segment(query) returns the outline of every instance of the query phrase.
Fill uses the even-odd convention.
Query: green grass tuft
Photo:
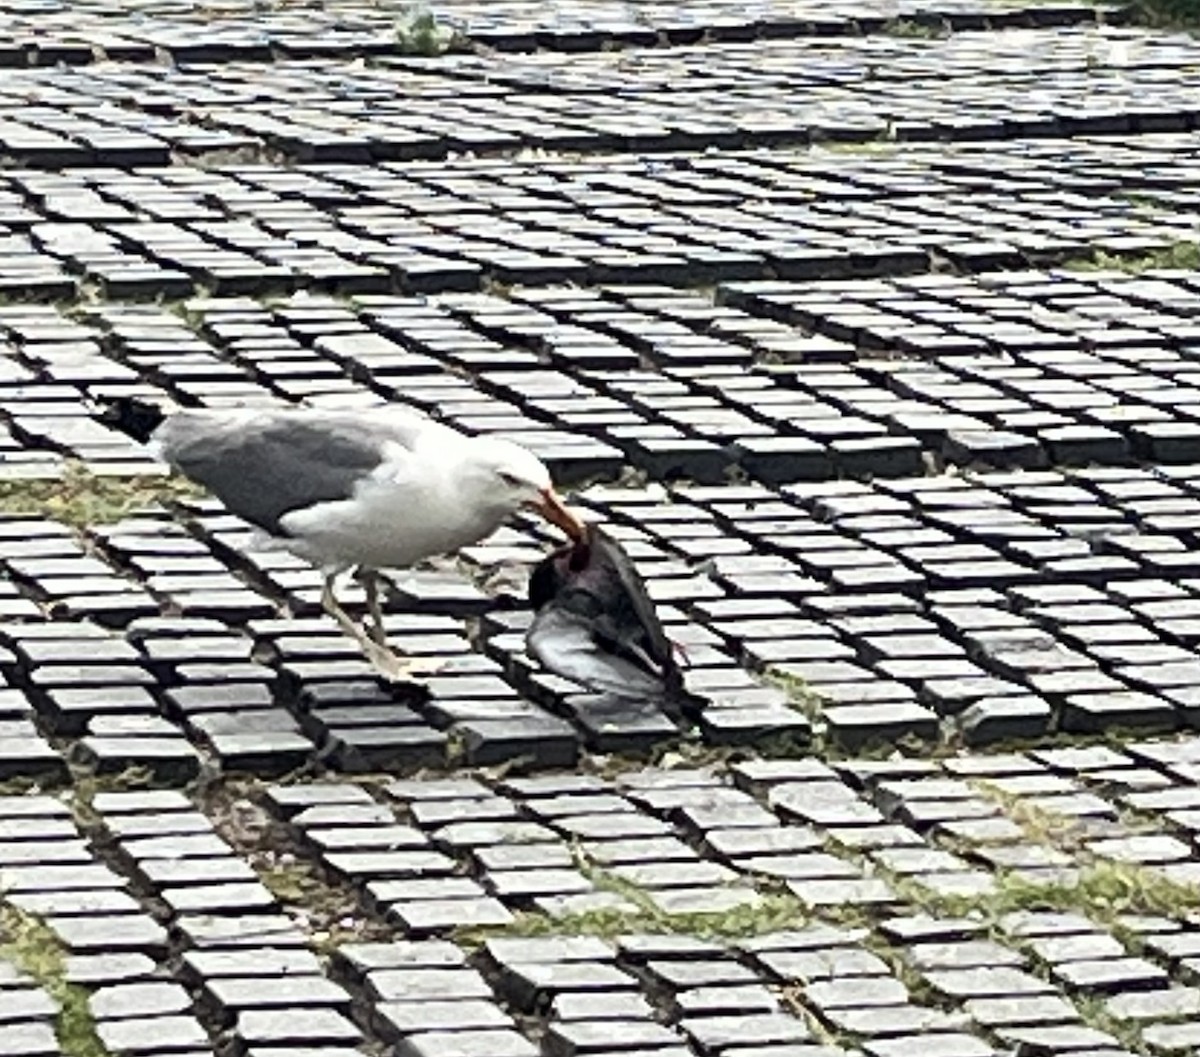
[[[919,20],[901,17],[893,19],[884,25],[880,31],[884,34],[897,37],[923,39],[943,39],[951,35],[951,29],[948,23],[941,19],[931,20]]]
[[[1200,28],[1200,0],[1136,0],[1125,9],[1125,21],[1131,24],[1152,28],[1175,29],[1194,31]]]
[[[711,939],[728,939],[760,935],[802,927],[812,919],[801,901],[786,892],[759,890],[755,901],[717,912],[668,913],[657,904],[648,890],[614,874],[595,863],[576,845],[574,855],[578,868],[593,884],[598,891],[609,892],[622,898],[632,908],[608,907],[571,914],[557,915],[540,912],[521,912],[511,924],[500,926],[467,927],[455,931],[453,939],[465,945],[476,946],[495,936],[569,936],[584,935],[608,938],[631,934],[675,934]]]
[[[707,939],[735,939],[800,928],[813,920],[800,901],[789,895],[766,894],[757,901],[720,912],[672,914],[656,908],[629,910],[606,908],[558,916],[535,912],[520,913],[512,923],[502,926],[465,927],[454,931],[453,938],[456,942],[475,947],[492,937],[572,936],[585,935],[606,938],[636,934],[668,934],[692,936]]]
[[[1094,251],[1091,255],[1070,260],[1063,265],[1066,270],[1079,271],[1118,271],[1135,275],[1154,270],[1169,270],[1173,269],[1200,270],[1200,244],[1188,241],[1181,241],[1160,249],[1137,255],[1111,254],[1101,250]]]
[[[66,981],[65,952],[57,936],[38,918],[8,904],[0,904],[0,954],[34,980],[58,1005],[55,1028],[63,1057],[111,1057],[110,1053],[99,1038],[88,1002],[89,994],[85,989]]]
[[[182,478],[171,476],[118,476],[97,475],[78,463],[68,463],[62,476],[54,478],[0,480],[0,514],[44,516],[75,527],[84,527],[118,521],[136,510],[180,499],[196,498],[204,494],[198,487]]]
[[[820,694],[801,678],[776,668],[769,668],[762,674],[763,681],[782,690],[787,694],[790,704],[811,720],[819,719],[822,701]]]
[[[401,52],[405,54],[432,57],[443,54],[460,46],[461,38],[456,32],[439,23],[436,14],[419,4],[408,11],[403,19],[396,24],[396,38]]]

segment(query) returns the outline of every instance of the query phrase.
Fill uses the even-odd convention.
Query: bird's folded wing
[[[617,575],[627,603],[631,607],[639,629],[639,638],[645,639],[638,646],[661,670],[668,671],[674,667],[674,650],[663,629],[654,605],[647,591],[645,584],[632,563],[617,544],[603,530],[593,529],[593,545],[601,549],[604,558],[611,566]]]
[[[285,534],[279,519],[289,512],[352,497],[359,482],[389,460],[417,448],[426,432],[446,429],[420,416],[400,413],[321,412],[289,409],[251,414],[224,415],[212,412],[183,412],[169,418],[155,435],[162,457],[188,477],[206,487],[234,513],[275,535]]]

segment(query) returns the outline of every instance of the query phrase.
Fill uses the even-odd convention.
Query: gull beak
[[[579,542],[586,537],[586,526],[577,516],[567,509],[553,488],[546,488],[541,493],[540,500],[532,504],[534,508],[545,520],[559,528],[574,542]]]

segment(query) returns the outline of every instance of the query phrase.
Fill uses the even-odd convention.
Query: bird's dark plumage
[[[156,429],[161,425],[166,416],[165,412],[153,403],[130,397],[119,396],[105,399],[103,411],[97,416],[99,421],[114,428],[142,444],[147,443]]]
[[[682,675],[676,663],[672,643],[667,639],[644,585],[630,561],[616,541],[595,525],[589,527],[586,540],[552,553],[536,567],[529,581],[528,598],[537,615],[526,637],[530,652],[551,670],[591,687],[620,697],[662,700],[682,693]]]

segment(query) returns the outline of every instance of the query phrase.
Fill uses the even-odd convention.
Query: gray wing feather
[[[170,417],[154,435],[162,456],[188,478],[210,490],[234,514],[275,535],[287,535],[278,521],[287,513],[321,503],[351,498],[360,479],[380,467],[391,444],[412,450],[419,432],[436,425],[417,416],[288,410],[257,413],[182,412]]]
[[[587,620],[551,606],[542,610],[536,617],[527,635],[527,645],[530,653],[548,669],[592,689],[608,692],[619,697],[655,701],[663,697],[664,684],[621,656],[599,650],[593,637],[592,628]]]

